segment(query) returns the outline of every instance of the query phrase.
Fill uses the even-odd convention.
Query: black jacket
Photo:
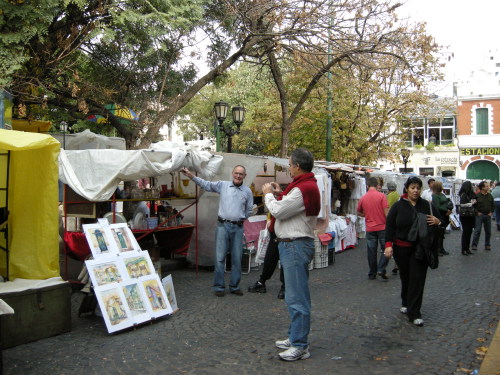
[[[385,238],[387,242],[393,242],[397,239],[409,242],[407,236],[411,228],[416,215],[415,211],[428,215],[431,214],[431,211],[429,202],[421,198],[419,198],[414,208],[406,198],[400,197],[402,198],[392,206],[387,217]],[[438,218],[443,224],[443,220],[437,208],[432,204],[432,215]]]

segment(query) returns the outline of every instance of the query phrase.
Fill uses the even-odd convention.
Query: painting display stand
[[[142,251],[133,234],[125,223],[111,224],[105,219],[99,219],[97,224],[82,225],[84,233],[94,258],[85,262],[107,329],[109,333],[121,330],[173,313],[173,310],[161,281],[155,270],[148,251]]]

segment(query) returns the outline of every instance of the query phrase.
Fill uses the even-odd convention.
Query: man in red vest
[[[299,148],[292,152],[289,162],[289,170],[293,180],[283,192],[276,182],[268,183],[263,186],[266,207],[276,220],[274,228],[277,238],[281,265],[283,269],[286,288],[285,298],[291,319],[287,339],[276,341],[276,346],[281,349],[286,350],[278,354],[282,360],[291,361],[310,358],[308,336],[310,329],[310,317],[311,303],[308,283],[309,265],[313,258],[315,249],[314,240],[314,231],[320,209],[320,195],[316,180],[312,171],[314,160],[311,152],[303,148]]]

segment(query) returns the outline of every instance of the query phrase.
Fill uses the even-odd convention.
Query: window
[[[488,109],[486,108],[477,108],[476,111],[476,133],[477,135],[481,135],[488,134]]]
[[[432,167],[429,167],[425,168],[419,168],[419,174],[423,176],[433,176],[434,174],[434,168]]]
[[[454,117],[447,117],[440,119],[429,119],[428,122],[427,137],[428,135],[428,143],[435,143],[435,145],[441,145],[452,144],[453,142],[455,127],[455,121]]]
[[[401,173],[405,173],[407,172],[408,173],[413,172],[413,168],[406,168],[406,170],[405,172],[405,168],[399,168],[399,172]]]

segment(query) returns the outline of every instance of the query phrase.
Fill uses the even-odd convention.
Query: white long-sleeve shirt
[[[276,219],[274,229],[278,238],[286,238],[309,237],[314,238],[314,230],[316,226],[317,216],[306,216],[304,203],[302,194],[299,188],[295,187],[279,201],[275,198],[273,194],[269,193],[265,195],[265,204],[269,211]]]

